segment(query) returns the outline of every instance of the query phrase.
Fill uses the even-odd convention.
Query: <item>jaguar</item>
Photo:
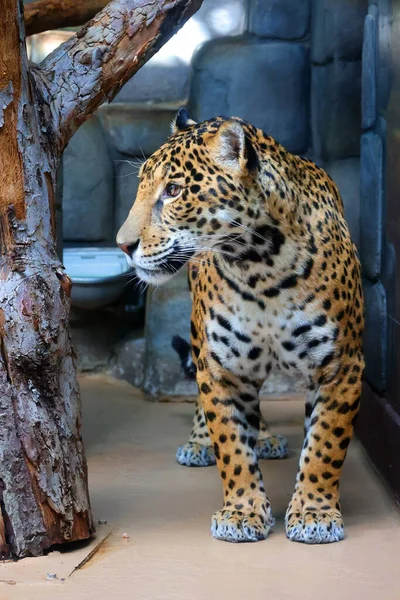
[[[199,393],[193,430],[189,443],[182,448],[178,457],[183,464],[217,464],[223,486],[224,506],[212,516],[211,529],[213,537],[232,542],[265,540],[274,522],[259,465],[259,457],[273,453],[282,457],[287,451],[284,440],[270,434],[260,416],[259,390],[267,377],[277,371],[302,377],[307,389],[305,405],[305,435],[292,496],[284,520],[288,539],[311,544],[335,542],[345,537],[339,491],[340,476],[358,412],[364,366],[362,339],[364,319],[360,266],[357,251],[351,239],[338,189],[326,172],[307,159],[290,153],[265,132],[239,118],[216,117],[196,124],[185,109],[180,109],[174,120],[171,137],[140,167],[138,195],[116,239],[140,280],[152,284],[164,283],[187,264],[192,297],[191,344]]]

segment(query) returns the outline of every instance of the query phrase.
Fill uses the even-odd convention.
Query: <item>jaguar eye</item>
[[[179,196],[180,193],[182,188],[178,185],[173,183],[168,183],[165,189],[164,195],[167,197],[175,198],[175,197]]]

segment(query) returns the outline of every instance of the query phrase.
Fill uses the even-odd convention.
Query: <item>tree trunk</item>
[[[84,2],[75,0],[40,0],[25,6],[25,28],[27,36],[43,32],[47,30],[52,30],[67,27],[74,27],[84,24],[92,18],[102,9],[106,6],[109,0],[85,0]]]
[[[0,37],[0,413],[0,557],[37,555],[52,544],[88,538],[94,530],[88,493],[86,463],[81,434],[81,409],[68,321],[70,282],[56,254],[54,203],[56,177],[62,151],[75,130],[105,99],[113,97],[123,83],[199,8],[202,0],[115,0],[78,34],[66,42],[38,67],[29,67],[26,55],[22,11],[18,0],[1,0]]]
[[[0,92],[2,112],[0,123],[0,152],[2,177],[0,181],[1,265],[0,306],[0,486],[1,493],[0,548],[3,556],[38,555],[51,544],[87,538],[94,531],[88,495],[86,462],[81,437],[81,409],[68,324],[69,301],[62,284],[67,281],[55,252],[53,198],[60,156],[54,146],[54,135],[48,128],[51,120],[38,88],[30,77],[24,44],[20,40],[20,25],[23,19],[16,0],[3,0],[4,17],[0,25],[0,55],[6,66],[0,69]]]

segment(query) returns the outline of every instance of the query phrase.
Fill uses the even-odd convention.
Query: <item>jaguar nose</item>
[[[118,245],[124,253],[126,253],[131,259],[133,255],[133,254],[138,247],[139,246],[140,240],[138,240],[134,243],[118,243]]]

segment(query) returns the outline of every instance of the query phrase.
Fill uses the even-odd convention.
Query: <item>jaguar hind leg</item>
[[[207,426],[202,405],[198,397],[194,416],[192,430],[188,442],[178,448],[176,455],[176,459],[179,464],[190,467],[203,467],[215,465],[216,461]],[[288,445],[286,439],[280,434],[272,434],[265,419],[261,416],[260,423],[260,429],[256,449],[257,455],[259,459],[277,459],[286,458],[288,454]]]
[[[196,403],[195,415],[194,413],[192,428],[188,442],[178,448],[176,455],[176,459],[179,464],[190,467],[203,467],[215,465],[216,461],[207,426],[203,409],[199,397]]]
[[[280,459],[288,457],[288,444],[286,438],[279,434],[272,434],[264,417],[261,417],[260,422],[260,429],[256,449],[257,455],[259,459]]]

